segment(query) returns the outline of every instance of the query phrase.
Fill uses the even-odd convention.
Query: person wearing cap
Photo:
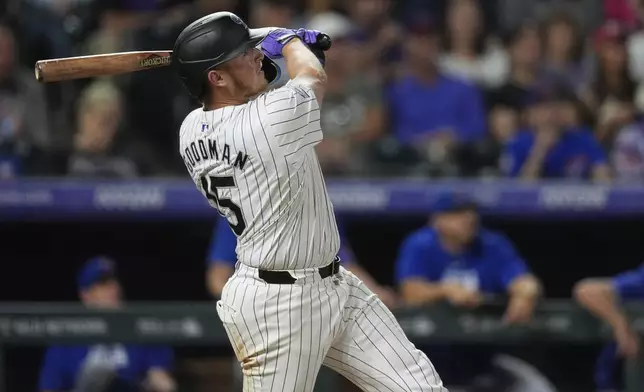
[[[395,267],[395,278],[405,302],[410,305],[430,304],[445,300],[458,307],[475,307],[482,303],[486,295],[509,295],[509,300],[504,319],[510,323],[524,323],[530,320],[541,290],[539,281],[532,274],[524,261],[507,238],[501,234],[480,227],[478,214],[474,203],[464,196],[456,194],[444,194],[436,201],[429,225],[410,234],[401,245]]]
[[[51,346],[46,351],[40,374],[39,387],[40,391],[55,392],[88,392],[114,390],[121,392],[138,391],[144,389],[155,392],[176,392],[175,382],[169,372],[173,361],[172,348],[164,347],[117,344],[97,344],[90,346]],[[77,284],[81,301],[86,307],[96,309],[117,309],[123,305],[121,287],[117,279],[114,261],[104,257],[97,257],[90,260],[82,267],[77,276]]]
[[[433,21],[421,18],[409,24],[404,46],[404,55],[403,68],[398,78],[390,84],[386,93],[393,136],[404,145],[416,146],[427,155],[431,162],[442,163],[458,143],[480,140],[485,136],[486,120],[481,93],[475,86],[465,81],[441,73],[438,66],[439,50],[439,38]]]
[[[469,198],[461,194],[445,193],[438,198],[433,206],[430,224],[408,235],[400,247],[395,265],[395,279],[405,304],[412,306],[420,306],[443,302],[447,302],[456,307],[468,309],[474,308],[497,296],[509,298],[502,322],[510,324],[525,324],[531,320],[541,289],[540,283],[506,237],[499,233],[480,227],[476,206]],[[461,385],[476,382],[477,376],[487,373],[491,364],[491,355],[495,352],[494,348],[451,347],[447,350],[433,346],[427,348],[441,365],[441,374],[447,385]]]
[[[597,181],[610,181],[611,175],[605,152],[590,130],[582,125],[582,120],[577,109],[578,101],[572,93],[564,89],[546,86],[528,95],[525,104],[525,113],[529,127],[520,131],[506,144],[501,161],[501,169],[507,176],[529,180],[549,178],[591,179]]]
[[[224,286],[234,271],[237,258],[236,253],[237,238],[224,220],[218,219],[212,234],[211,242],[207,258],[207,286],[211,295],[216,298],[220,298]],[[400,301],[398,296],[392,288],[378,284],[376,280],[356,261],[356,258],[347,240],[346,232],[344,226],[340,220],[336,217],[341,238],[341,245],[339,253],[340,262],[349,269],[371,289],[390,308],[398,306]]]

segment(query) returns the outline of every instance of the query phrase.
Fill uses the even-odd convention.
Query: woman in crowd
[[[554,14],[544,22],[542,33],[542,41],[544,45],[544,57],[543,61],[544,67],[544,77],[552,81],[558,85],[564,84],[569,86],[573,91],[578,91],[581,87],[585,80],[586,73],[583,61],[584,49],[581,28],[577,20],[568,13],[563,12]]]
[[[498,87],[504,82],[507,75],[506,57],[501,45],[495,43],[487,37],[484,19],[479,3],[475,0],[451,0],[447,10],[447,23],[444,35],[444,47],[445,53],[441,59],[441,68],[446,73],[463,77],[483,87]]]
[[[633,121],[635,109],[633,104],[636,93],[637,86],[630,73],[628,67],[626,45],[627,33],[621,25],[615,22],[610,22],[601,27],[594,36],[594,42],[597,58],[597,64],[594,76],[583,93],[584,100],[593,113],[597,113],[595,132],[597,137],[605,146],[611,147],[616,131]]]

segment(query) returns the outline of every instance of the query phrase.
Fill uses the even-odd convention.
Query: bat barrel
[[[35,65],[35,78],[40,82],[52,82],[105,76],[109,76],[138,71],[169,66],[171,63],[171,57],[172,51],[167,50],[163,51],[148,51],[126,52],[46,60],[40,60]]]

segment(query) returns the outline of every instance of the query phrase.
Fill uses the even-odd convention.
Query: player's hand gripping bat
[[[37,80],[41,82],[53,82],[86,78],[115,75],[132,72],[168,66],[171,64],[171,50],[160,50],[156,51],[137,51],[75,57],[44,60],[38,61],[35,66],[35,75]]]

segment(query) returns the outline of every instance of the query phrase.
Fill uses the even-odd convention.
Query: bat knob
[[[332,45],[332,41],[330,37],[326,34],[324,33],[319,33],[317,37],[317,47],[325,51],[330,49]]]

